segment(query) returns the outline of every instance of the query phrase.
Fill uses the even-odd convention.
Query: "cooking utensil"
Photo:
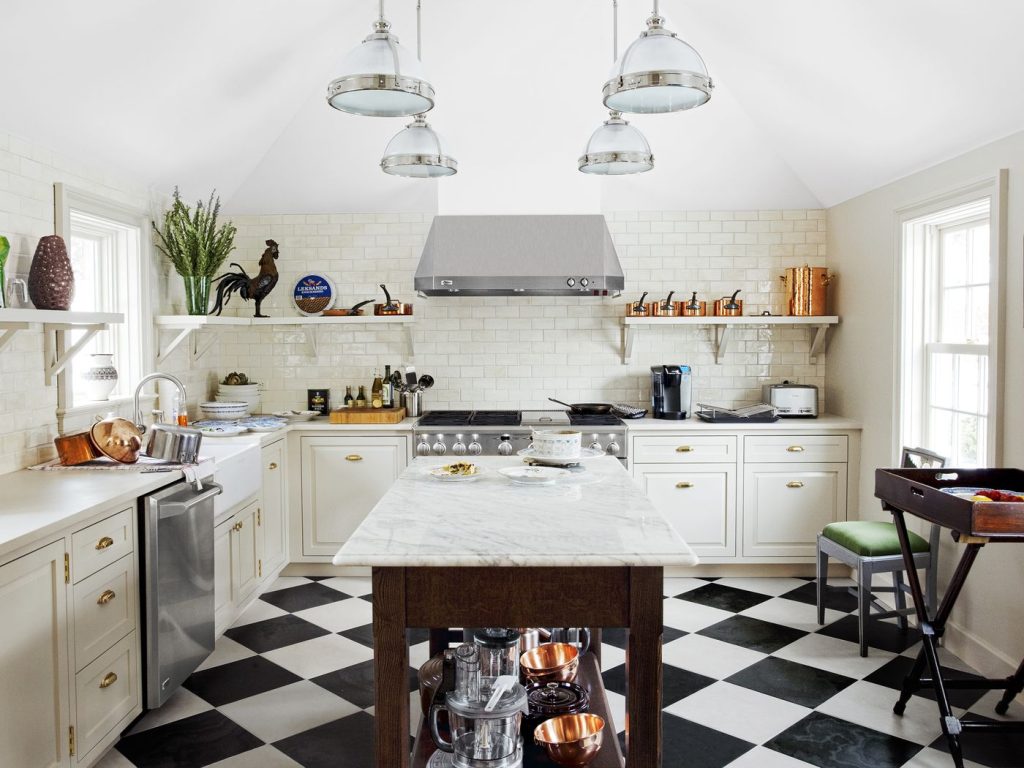
[[[97,459],[102,455],[96,447],[91,438],[90,432],[86,431],[69,435],[59,436],[54,440],[55,445],[61,464],[68,466],[72,466]]]
[[[409,315],[413,315],[413,305],[397,301],[392,298],[384,283],[379,285],[385,295],[385,301],[383,304],[379,303],[374,305],[374,314],[378,316],[384,315],[386,316]]]
[[[646,290],[637,301],[627,304],[626,311],[626,317],[645,317],[649,316],[649,312],[647,304],[645,304],[645,300],[648,295]]]
[[[590,647],[591,634],[589,628],[573,628],[553,628],[551,631],[551,642],[556,643],[566,643],[577,647],[581,656],[586,654]]]
[[[827,305],[828,287],[834,277],[829,275],[827,268],[805,266],[786,269],[786,274],[779,277],[787,289],[787,314],[793,316],[819,316],[827,314]]]
[[[331,309],[323,311],[323,316],[361,316],[363,313],[362,307],[366,305],[374,302],[374,299],[369,299],[358,303],[347,309]]]
[[[543,628],[516,628],[520,634],[520,639],[519,646],[520,656],[527,651],[537,647],[541,644],[550,640],[550,630]]]
[[[544,684],[530,684],[526,687],[529,712],[523,719],[523,733],[531,738],[538,725],[554,717],[562,715],[584,713],[588,711],[590,702],[589,693],[578,684],[566,682],[551,682]]]
[[[715,316],[742,316],[743,301],[736,298],[740,291],[738,288],[730,297],[723,297],[714,302],[714,312]]]
[[[545,643],[522,654],[520,658],[520,666],[524,674],[530,682],[538,683],[557,682],[565,681],[574,682],[577,674],[579,662],[579,648],[572,644],[566,643]]]
[[[548,400],[567,407],[573,413],[583,415],[598,415],[610,413],[612,407],[610,404],[596,403],[583,403],[569,404],[551,397]]]
[[[668,295],[664,300],[650,303],[648,306],[650,315],[656,317],[674,317],[678,315],[677,306],[681,303],[671,301],[675,291],[670,291]]]
[[[414,390],[418,382],[414,366],[406,366],[406,385],[409,390]]]
[[[602,745],[605,721],[598,715],[587,713],[577,713],[557,716],[542,723],[534,729],[534,742],[544,746],[549,758],[558,765],[570,768],[580,768],[589,764],[597,755]]]
[[[697,292],[694,291],[689,301],[682,303],[679,314],[686,317],[699,316],[706,316],[706,301],[697,301]]]
[[[146,432],[146,441],[143,453],[149,457],[183,464],[197,463],[202,439],[202,433],[199,429],[162,424],[155,424]]]
[[[418,417],[422,415],[423,401],[421,392],[417,391],[402,391],[402,404],[405,409],[407,417]]]
[[[90,431],[90,436],[97,449],[107,457],[122,463],[133,463],[137,462],[142,446],[142,433],[132,421],[119,417],[112,417],[95,422]]]
[[[434,380],[432,376],[428,375],[422,375],[418,381],[418,386],[419,390],[423,390],[428,389],[433,386]]]

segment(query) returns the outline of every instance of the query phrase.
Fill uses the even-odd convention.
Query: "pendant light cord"
[[[417,0],[416,11],[417,41],[417,57],[422,64],[421,41],[421,0]]]
[[[379,0],[378,7],[379,5],[379,19],[381,22],[385,21],[384,8],[384,0]]]
[[[613,8],[613,63],[618,60],[618,28],[617,11],[618,5],[617,0],[612,0]]]

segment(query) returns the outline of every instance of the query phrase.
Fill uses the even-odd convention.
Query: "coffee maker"
[[[651,413],[654,418],[673,420],[681,420],[689,417],[691,406],[691,368],[686,365],[671,364],[665,365],[651,366]]]

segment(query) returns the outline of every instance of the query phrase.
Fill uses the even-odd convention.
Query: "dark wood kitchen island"
[[[473,457],[484,473],[470,482],[437,481],[424,473],[448,460],[418,459],[403,473],[334,558],[334,565],[372,567],[375,694],[376,768],[410,767],[407,628],[441,628],[467,626],[579,626],[628,628],[627,671],[627,768],[661,767],[661,656],[663,567],[697,565],[697,558],[614,457],[587,461],[585,470],[553,486],[533,487],[514,485],[496,470],[523,464],[513,457]],[[605,744],[615,740],[615,725],[608,722]]]

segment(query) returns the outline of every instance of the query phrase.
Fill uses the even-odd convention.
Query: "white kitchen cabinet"
[[[233,573],[232,568],[232,529],[235,523],[234,515],[218,524],[214,533],[214,585],[215,607],[215,631],[218,637],[230,626],[235,617],[235,605],[232,590]]]
[[[65,540],[61,539],[0,566],[0,613],[5,619],[0,627],[0,755],[0,765],[33,768],[70,765],[69,659],[67,617],[67,591],[65,583]]]
[[[257,519],[261,515],[259,502],[253,502],[235,514],[235,522],[232,528],[232,543],[231,547],[232,567],[232,591],[235,603],[240,605],[250,597],[259,584],[262,576],[262,556],[263,540],[261,528]]]
[[[301,488],[301,556],[326,560],[333,556],[384,494],[408,463],[409,436],[303,436],[300,440]]]
[[[736,555],[736,465],[727,463],[688,464],[680,467],[656,464],[634,465],[634,476],[650,499],[700,557],[732,557]]]
[[[286,564],[287,554],[287,530],[285,472],[286,441],[282,439],[262,447],[262,471],[263,475],[260,525],[262,529],[263,541],[262,573],[269,576],[279,571]]]

